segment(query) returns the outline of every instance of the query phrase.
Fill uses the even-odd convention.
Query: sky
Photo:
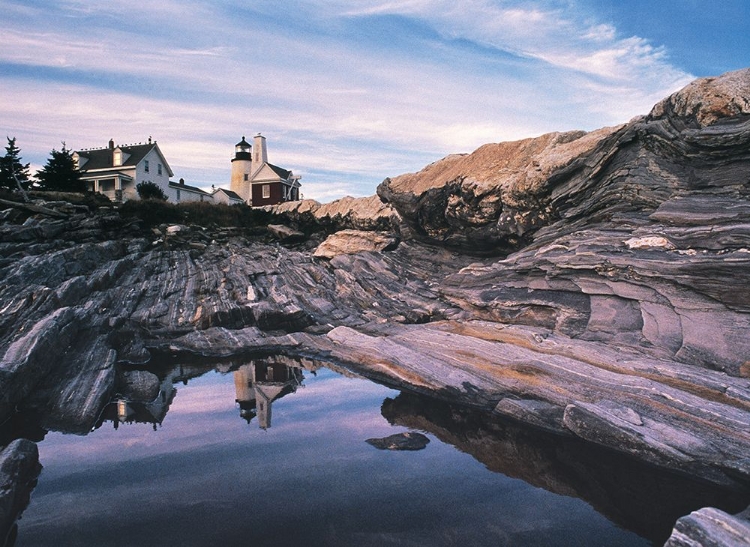
[[[198,187],[228,186],[234,145],[242,138],[261,133],[266,137],[270,162],[302,176],[302,196],[325,202],[348,195],[371,196],[384,178],[414,171],[451,153],[469,153],[485,143],[523,139],[553,131],[588,130],[619,124],[649,112],[655,103],[697,78],[750,67],[750,0],[252,0],[232,3],[220,0],[0,0],[0,139],[15,137],[23,163],[30,162],[33,174],[63,142],[72,150],[105,147],[111,137],[118,145],[156,140],[177,179]]]

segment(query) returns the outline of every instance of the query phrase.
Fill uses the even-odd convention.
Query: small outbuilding
[[[234,192],[230,190],[223,188],[215,189],[211,195],[215,203],[221,203],[229,205],[244,204],[245,202],[241,196]]]

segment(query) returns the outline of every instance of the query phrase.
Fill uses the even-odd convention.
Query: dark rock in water
[[[381,450],[408,451],[414,451],[424,449],[430,441],[425,435],[417,432],[403,432],[405,433],[396,434],[383,438],[372,438],[366,440],[367,443]]]
[[[13,537],[15,533],[16,521],[29,503],[30,495],[36,483],[36,479],[41,471],[36,443],[23,439],[18,439],[0,451],[0,545],[13,544]]]
[[[117,389],[122,396],[129,400],[139,402],[151,402],[158,396],[160,389],[160,380],[156,375],[150,372],[141,370],[132,370],[123,372],[119,375]]]

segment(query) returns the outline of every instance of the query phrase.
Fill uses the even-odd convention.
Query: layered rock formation
[[[696,82],[655,106],[651,113],[616,128],[548,135],[513,143],[486,145],[470,155],[450,156],[415,174],[386,179],[372,198],[347,198],[326,206],[307,201],[275,207],[276,220],[312,240],[283,243],[243,229],[150,229],[113,211],[92,214],[81,208],[37,204],[43,211],[11,206],[0,231],[0,421],[21,409],[35,409],[44,427],[83,433],[89,429],[116,386],[119,366],[171,355],[219,358],[279,352],[328,360],[389,384],[464,405],[740,492],[750,487],[750,273],[750,69]],[[313,248],[329,234],[344,229],[359,231],[336,235],[340,241],[384,238],[386,251],[328,245],[314,258]],[[291,232],[274,227],[278,238]]]
[[[36,444],[26,439],[16,439],[0,451],[0,539],[3,545],[13,545],[15,541],[16,526],[15,521],[29,503],[30,495],[41,469]]]

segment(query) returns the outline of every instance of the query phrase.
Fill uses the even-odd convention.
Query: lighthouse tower
[[[232,160],[230,189],[241,197],[247,202],[250,198],[250,179],[252,175],[253,164],[252,157],[252,146],[247,142],[243,136],[241,141],[235,145],[235,154]]]

